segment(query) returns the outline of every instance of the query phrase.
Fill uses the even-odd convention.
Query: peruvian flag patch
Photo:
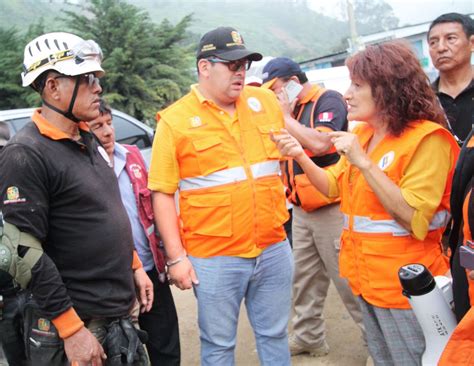
[[[334,117],[333,112],[324,112],[319,114],[318,117],[319,122],[331,122],[333,118]]]

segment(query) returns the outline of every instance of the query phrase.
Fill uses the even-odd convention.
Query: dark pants
[[[170,287],[168,282],[162,283],[159,281],[158,274],[155,268],[147,273],[154,285],[154,302],[150,311],[139,315],[139,327],[147,332],[149,341],[146,345],[148,351],[152,366],[171,366],[180,365],[180,350],[179,329],[177,315],[175,306]]]
[[[4,353],[9,365],[22,365],[26,362],[22,332],[22,311],[24,298],[22,294],[10,296],[5,296],[4,299],[3,318],[0,322],[0,343],[3,348]]]

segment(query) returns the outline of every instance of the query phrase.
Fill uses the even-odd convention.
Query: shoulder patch
[[[319,114],[318,113],[318,118],[317,118],[319,122],[331,122],[333,120],[334,116],[333,112],[324,112]]]
[[[26,202],[25,198],[20,197],[20,193],[18,187],[14,186],[11,186],[7,188],[7,199],[2,202],[6,205],[6,204],[21,203]]]

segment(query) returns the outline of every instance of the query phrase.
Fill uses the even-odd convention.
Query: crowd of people
[[[368,46],[346,60],[352,83],[344,95],[310,83],[298,64],[287,57],[277,57],[264,66],[261,86],[245,86],[245,75],[252,62],[262,60],[262,54],[247,49],[241,34],[232,27],[218,27],[201,36],[196,55],[197,81],[188,94],[156,115],[157,125],[149,167],[136,147],[116,143],[110,106],[101,98],[102,54],[99,44],[66,32],[46,33],[25,45],[22,81],[41,95],[42,106],[34,112],[30,123],[10,139],[7,126],[0,124],[0,187],[3,230],[0,248],[0,342],[10,365],[179,365],[181,361],[178,318],[170,286],[193,290],[197,301],[202,365],[233,365],[240,306],[244,301],[262,365],[290,365],[293,355],[323,356],[330,353],[322,311],[331,280],[359,330],[374,365],[420,365],[425,346],[423,332],[397,278],[399,268],[408,263],[422,263],[434,276],[452,273],[456,316],[460,322],[441,357],[441,365],[468,365],[474,353],[474,313],[469,309],[474,301],[474,273],[460,265],[459,247],[471,240],[474,227],[471,192],[474,169],[473,106],[474,86],[471,56],[474,49],[474,20],[466,15],[449,12],[432,21],[428,34],[429,53],[440,77],[431,85],[410,45],[398,40]],[[449,248],[443,245],[443,235],[449,233]],[[359,122],[350,132],[347,121]],[[292,204],[291,222],[287,204]],[[292,334],[288,333],[291,312]]]

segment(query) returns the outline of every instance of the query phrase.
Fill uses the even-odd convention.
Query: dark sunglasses
[[[233,61],[229,61],[216,58],[208,58],[207,60],[212,63],[221,63],[226,65],[230,71],[235,72],[243,70],[249,70],[249,69],[251,65],[252,61],[245,59],[237,60]]]
[[[87,73],[79,75],[78,76],[81,82],[86,82],[91,89],[94,86],[100,86],[100,78],[96,77],[94,73]],[[59,75],[59,76],[54,77],[54,79],[67,78],[72,78],[76,76]]]

